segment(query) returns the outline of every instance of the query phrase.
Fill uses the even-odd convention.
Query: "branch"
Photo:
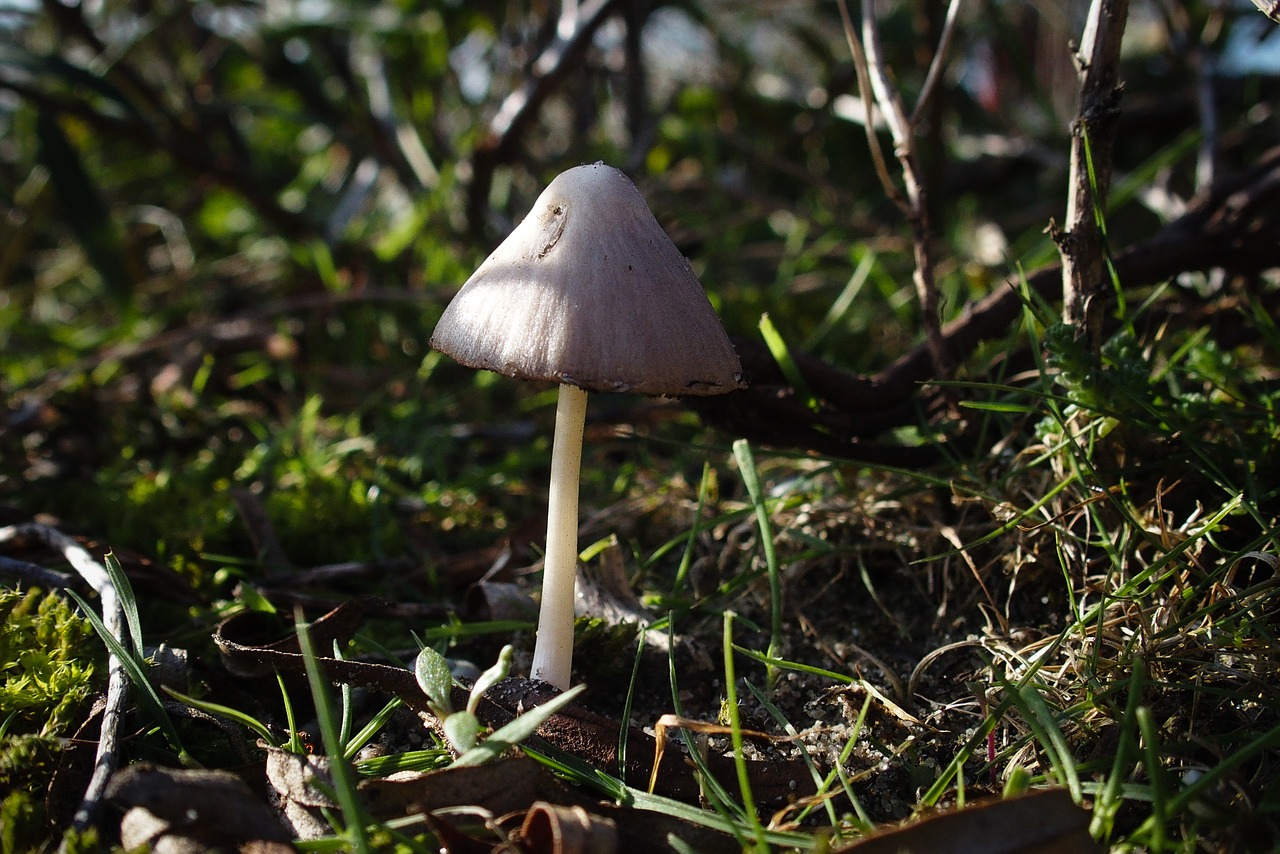
[[[1066,231],[1054,235],[1062,258],[1064,321],[1083,333],[1094,352],[1101,345],[1102,323],[1102,296],[1107,279],[1100,219],[1110,182],[1112,153],[1122,90],[1119,80],[1119,54],[1128,13],[1128,0],[1092,0],[1078,59],[1080,66],[1080,107],[1072,131]]]
[[[922,385],[936,379],[928,345],[917,346],[877,374],[859,377],[799,351],[792,354],[818,404],[816,408],[797,402],[796,395],[762,346],[754,342],[735,341],[751,384],[745,391],[685,401],[710,424],[762,444],[811,450],[825,455],[889,465],[922,466],[938,460],[939,447],[905,447],[874,443],[874,438],[895,428],[924,421],[928,402],[920,397]],[[1185,214],[1151,237],[1116,254],[1113,263],[1119,280],[1135,288],[1166,281],[1184,272],[1223,269],[1233,275],[1251,275],[1280,265],[1280,147],[1265,153],[1252,170],[1193,202]],[[949,351],[963,357],[976,351],[983,342],[1007,335],[1023,313],[1021,277],[1011,276],[1002,287],[967,307],[961,316],[942,327],[942,338]],[[1062,266],[1054,263],[1025,276],[1026,287],[1045,302],[1061,298]]]
[[[119,761],[118,746],[120,729],[128,697],[129,682],[124,667],[114,653],[108,653],[108,681],[97,750],[93,770],[81,803],[74,816],[73,827],[81,832],[89,827],[103,807],[106,786]],[[103,622],[110,633],[119,641],[125,642],[124,610],[108,571],[72,538],[55,528],[37,523],[27,523],[0,528],[0,543],[26,538],[37,539],[50,547],[58,550],[73,568],[100,596]]]
[[[951,0],[947,10],[937,49],[932,60],[909,122],[914,128],[921,122],[925,109],[931,101],[946,65],[946,60],[949,53],[962,0]]]
[[[869,103],[868,84],[893,139],[904,182],[905,198],[893,190],[889,195],[898,205],[911,228],[915,266],[913,277],[927,344],[937,378],[945,380],[951,377],[954,369],[954,360],[942,336],[932,245],[933,236],[928,209],[926,189],[916,151],[913,121],[908,119],[901,97],[889,78],[882,53],[874,0],[863,0],[861,44],[853,35],[851,22],[842,0],[840,7],[865,104]],[[953,0],[929,76],[935,80],[950,41],[960,0]],[[872,153],[883,183],[892,188],[892,182],[887,178],[874,133],[869,129]],[[934,86],[927,82],[928,87],[922,95],[921,105]],[[871,112],[868,108],[867,119],[870,128]]]

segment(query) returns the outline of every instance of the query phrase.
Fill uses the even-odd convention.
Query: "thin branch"
[[[1072,135],[1066,231],[1054,235],[1062,257],[1064,321],[1081,331],[1093,350],[1100,346],[1104,287],[1107,281],[1101,228],[1098,220],[1110,183],[1112,151],[1122,89],[1119,79],[1120,48],[1128,14],[1128,0],[1092,0],[1078,58],[1080,66],[1080,104]]]
[[[911,129],[899,93],[890,80],[881,46],[875,0],[864,0],[862,7],[862,41],[865,51],[873,92],[896,146],[901,150],[910,141]]]
[[[1197,158],[1196,181],[1196,192],[1205,191],[1213,185],[1217,169],[1217,155],[1219,143],[1219,125],[1216,102],[1216,90],[1218,61],[1216,48],[1203,38],[1196,40],[1190,51],[1190,57],[1196,80],[1196,97],[1202,135]],[[1220,16],[1223,10],[1217,9],[1214,16]]]
[[[128,697],[128,678],[121,661],[113,654],[108,655],[108,682],[95,763],[81,803],[73,818],[73,828],[81,832],[91,826],[104,803],[103,799],[107,784],[119,762],[118,749],[119,732]],[[0,543],[27,538],[36,539],[61,552],[70,565],[100,596],[103,622],[110,633],[124,645],[124,613],[114,586],[106,569],[72,538],[55,528],[37,523],[29,523],[0,528]]]
[[[918,127],[925,110],[936,91],[944,70],[952,42],[959,11],[963,0],[951,0],[948,7],[937,49],[934,55],[910,119],[911,127]]]
[[[69,586],[73,580],[73,576],[68,574],[48,569],[42,566],[28,562],[0,556],[0,575],[15,579],[19,582],[44,588],[52,588],[57,589]]]
[[[839,0],[838,5],[848,46],[852,55],[865,117],[863,124],[868,142],[868,146],[876,173],[888,198],[901,209],[906,211],[906,203],[889,173],[880,143],[875,131],[876,107],[869,75],[867,58],[861,42],[856,35],[845,0]]]
[[[847,11],[841,2],[847,37],[853,51],[865,103],[867,98],[866,85],[867,81],[893,138],[903,177],[905,197],[893,194],[911,228],[915,266],[913,277],[923,327],[937,378],[949,380],[954,370],[954,361],[942,335],[932,245],[933,237],[927,202],[927,192],[916,154],[913,126],[908,119],[899,93],[889,78],[881,47],[874,0],[863,0],[861,50],[857,49]],[[940,42],[935,61],[943,54],[945,45]],[[949,29],[942,34],[945,40],[950,40]],[[877,142],[873,147],[873,158],[878,150]]]

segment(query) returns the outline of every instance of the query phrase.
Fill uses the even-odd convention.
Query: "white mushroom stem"
[[[578,551],[578,499],[581,456],[588,393],[575,386],[561,384],[559,390],[555,430],[553,442],[548,503],[548,525],[540,610],[531,675],[564,690],[569,689],[572,660],[576,566]]]

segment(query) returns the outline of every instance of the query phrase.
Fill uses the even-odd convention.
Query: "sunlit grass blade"
[[[765,502],[754,458],[747,440],[736,440],[733,446],[734,455],[738,463],[741,476],[755,510],[761,545],[765,559],[770,589],[770,641],[767,653],[770,658],[774,658],[781,647],[783,606],[780,568],[775,548],[768,507]],[[767,676],[770,689],[776,678],[776,671],[770,670]]]
[[[365,821],[356,790],[354,771],[346,758],[338,720],[335,716],[325,679],[322,675],[306,621],[300,609],[295,612],[295,627],[315,708],[317,721],[329,762],[329,771],[333,784],[333,794],[341,810],[345,827],[343,833],[352,849],[359,854],[366,854],[371,851]]]
[[[809,388],[806,380],[781,334],[774,325],[768,314],[762,314],[758,326],[767,348],[787,381],[811,409],[817,406],[817,400]]]
[[[723,617],[723,662],[726,699],[724,706],[729,721],[730,733],[734,762],[742,801],[748,825],[752,832],[760,849],[764,850],[766,844],[762,836],[763,829],[758,816],[747,770],[746,761],[743,751],[743,738],[737,692],[736,672],[733,657],[733,612],[726,612]]]
[[[173,698],[193,708],[211,715],[223,718],[239,724],[252,732],[269,745],[273,747],[278,747],[278,741],[268,726],[245,712],[220,704],[195,698],[165,686],[164,691]]]
[[[128,578],[114,553],[109,552],[105,555],[104,566],[114,588],[122,611],[132,647],[138,655],[142,655],[145,649],[136,597]]]
[[[85,600],[73,591],[67,589],[66,594],[74,600],[99,637],[124,668],[136,690],[141,703],[165,737],[168,744],[183,765],[190,767],[201,767],[199,762],[186,750],[172,720],[164,708],[164,704],[146,674],[146,664],[140,655],[126,648],[106,627],[101,618]]]
[[[360,729],[355,735],[345,742],[344,757],[349,760],[353,759],[365,745],[369,743],[386,724],[392,714],[404,704],[398,696],[391,700]]]

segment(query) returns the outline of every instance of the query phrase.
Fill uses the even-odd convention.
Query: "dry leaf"
[[[530,808],[517,836],[529,854],[616,854],[618,843],[618,832],[613,819],[593,815],[581,806],[562,806],[539,801]]]
[[[1089,834],[1090,813],[1074,804],[1068,792],[1054,788],[940,814],[901,828],[880,832],[838,850],[838,854],[971,854],[1090,854],[1104,850]]]
[[[296,838],[312,839],[331,834],[333,829],[321,814],[321,809],[337,809],[336,805],[316,787],[316,783],[331,791],[333,784],[329,777],[327,757],[296,754],[280,749],[267,746],[266,774],[269,785],[269,794]]]
[[[182,854],[215,850],[246,850],[251,847],[258,852],[287,852],[293,849],[287,844],[292,837],[272,812],[241,778],[229,772],[212,770],[179,770],[136,764],[117,772],[108,784],[107,797],[128,809],[121,824],[121,844],[129,850],[145,845],[158,854]]]
[[[404,772],[382,779],[364,781],[359,789],[372,814],[382,818],[429,812],[455,806],[478,806],[495,815],[524,811],[536,802],[550,800],[561,802],[574,798],[572,791],[541,764],[524,757],[516,757],[478,766],[450,768],[432,772]]]

